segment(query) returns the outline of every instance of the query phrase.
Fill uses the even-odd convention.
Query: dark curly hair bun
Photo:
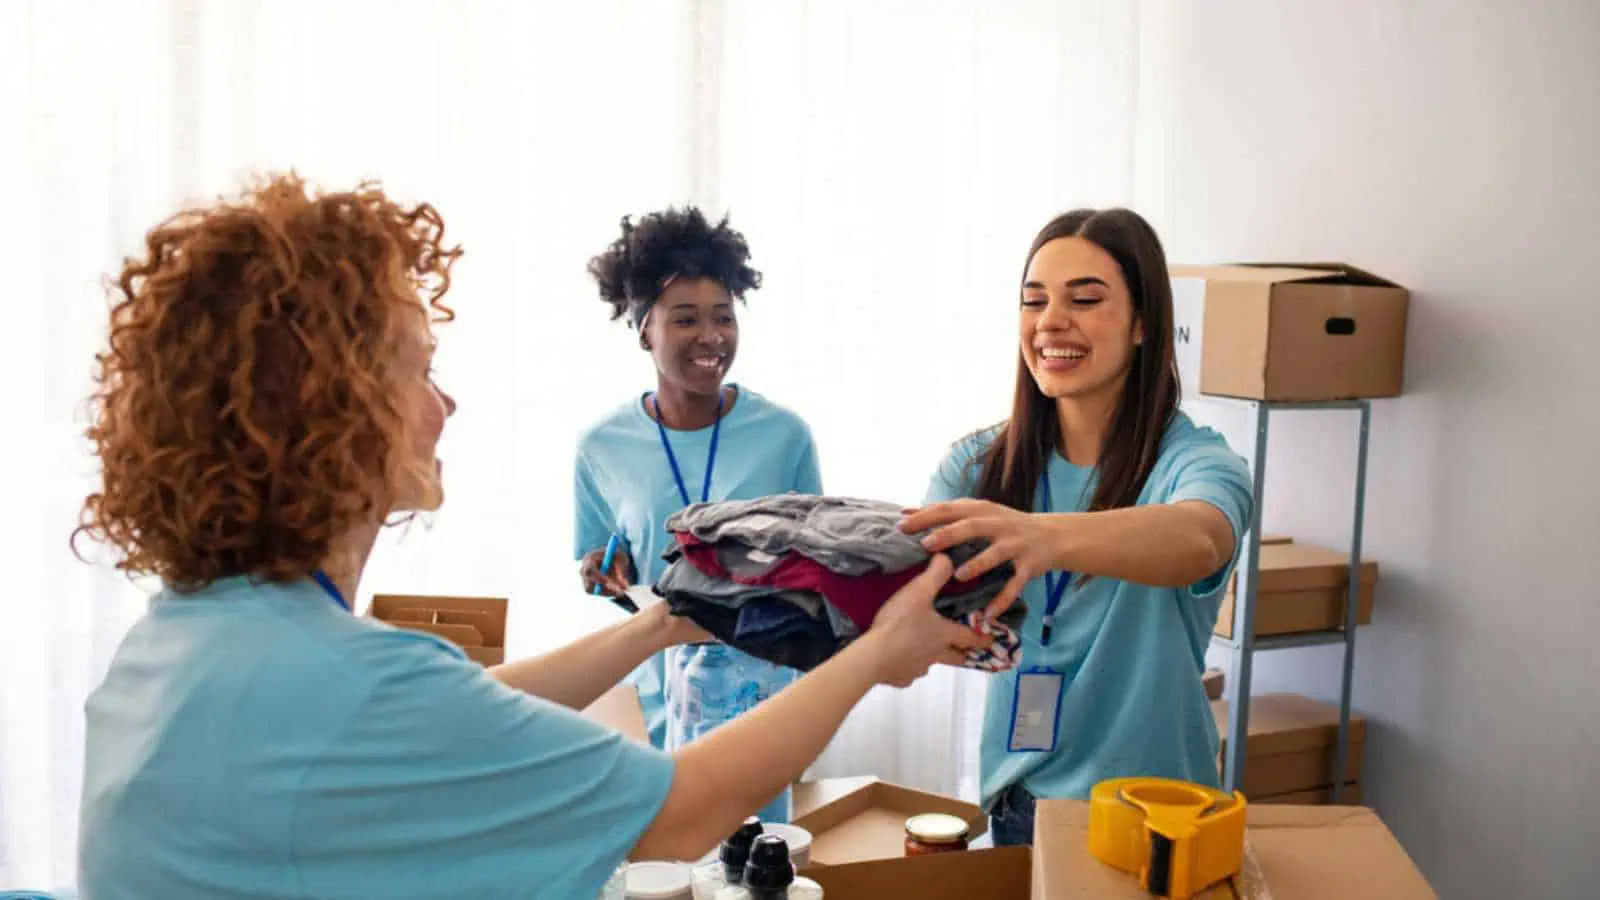
[[[627,215],[621,221],[621,234],[605,251],[591,259],[586,269],[598,284],[601,299],[612,308],[612,321],[627,315],[636,328],[657,299],[668,277],[712,278],[741,300],[746,292],[760,287],[762,275],[748,265],[750,251],[743,235],[729,226],[727,216],[713,226],[698,207],[689,206],[648,213],[635,225]]]

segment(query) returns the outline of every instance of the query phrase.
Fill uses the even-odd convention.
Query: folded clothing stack
[[[723,642],[752,656],[806,672],[830,657],[868,629],[881,606],[925,569],[931,558],[916,536],[899,531],[902,508],[896,504],[851,498],[786,494],[750,500],[689,505],[665,523],[676,542],[663,556],[670,564],[654,586],[676,614],[687,616]],[[935,601],[935,609],[946,617],[988,632],[996,639],[990,649],[968,653],[967,668],[1002,672],[1019,663],[1019,635],[1027,609],[1020,599],[995,621],[986,620],[981,614],[1015,572],[1008,562],[969,582],[949,580]],[[986,544],[971,541],[947,552],[957,566],[977,555]]]

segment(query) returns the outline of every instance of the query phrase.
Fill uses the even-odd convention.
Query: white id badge
[[[1062,673],[1042,668],[1031,668],[1019,672],[1016,683],[1008,748],[1009,752],[1053,752],[1056,748],[1061,695],[1064,679]]]

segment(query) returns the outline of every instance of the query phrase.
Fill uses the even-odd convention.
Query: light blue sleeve
[[[671,758],[558,705],[509,688],[424,635],[387,630],[360,637],[354,652],[379,672],[368,696],[306,775],[292,829],[293,853],[302,893],[321,898],[419,897],[593,897],[662,809],[674,774]]]
[[[1189,587],[1192,595],[1204,598],[1216,593],[1225,586],[1239,557],[1245,534],[1253,514],[1252,480],[1246,462],[1230,449],[1219,435],[1213,439],[1197,442],[1181,449],[1175,462],[1170,491],[1164,502],[1202,501],[1212,505],[1224,514],[1233,529],[1234,549],[1229,560],[1219,571]]]
[[[605,547],[613,531],[615,516],[600,491],[593,474],[587,455],[580,449],[575,459],[574,470],[575,502],[574,559],[580,559],[587,553]]]
[[[972,496],[977,488],[977,470],[974,462],[982,453],[988,444],[984,435],[973,435],[962,439],[954,445],[939,464],[930,478],[924,498],[924,504],[934,504]]]
[[[823,489],[818,452],[815,444],[814,437],[809,428],[802,423],[801,430],[803,445],[796,471],[793,490],[798,493],[808,495],[823,495]]]

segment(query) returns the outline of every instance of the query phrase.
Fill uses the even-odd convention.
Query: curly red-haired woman
[[[942,560],[885,609],[870,633],[755,712],[670,757],[575,714],[655,652],[706,635],[659,605],[549,655],[485,670],[440,639],[351,615],[349,603],[378,529],[396,515],[435,508],[444,498],[434,448],[454,404],[431,379],[432,324],[453,317],[443,300],[459,250],[444,244],[442,219],[430,205],[399,206],[374,185],[323,194],[292,176],[270,179],[236,199],[182,213],[157,226],[117,278],[108,347],[99,357],[92,438],[103,466],[103,486],[86,501],[82,533],[116,547],[123,570],[158,576],[164,587],[120,648],[89,703],[79,882],[85,898],[593,897],[624,857],[696,858],[787,785],[820,753],[848,711],[874,683],[908,683],[937,661],[956,662],[977,637],[931,611],[931,597],[950,570]]]

